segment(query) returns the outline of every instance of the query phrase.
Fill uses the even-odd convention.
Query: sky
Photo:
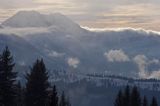
[[[38,11],[42,13],[55,13],[59,12],[65,15],[66,15],[82,26],[93,28],[121,28],[125,27],[142,28],[150,30],[153,30],[160,31],[160,0],[0,0],[0,22],[2,22],[6,19],[10,17],[17,12],[23,10],[34,10]]]

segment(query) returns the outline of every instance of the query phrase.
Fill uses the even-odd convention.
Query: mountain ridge
[[[0,38],[3,38],[6,33],[6,35],[10,34],[10,35],[14,34],[19,37],[28,42],[23,43],[27,43],[35,48],[37,50],[32,50],[20,41],[18,39],[14,41],[13,39],[4,39],[4,41],[0,41],[1,47],[8,45],[13,51],[15,56],[19,58],[19,54],[26,55],[28,61],[24,62],[28,67],[30,60],[33,62],[32,55],[30,54],[25,54],[21,51],[25,48],[27,52],[28,51],[36,52],[38,57],[44,58],[47,62],[46,63],[49,69],[56,68],[60,69],[64,69],[68,71],[76,71],[84,73],[95,72],[100,72],[98,73],[104,72],[115,75],[120,75],[136,77],[152,78],[157,77],[155,78],[160,78],[160,70],[159,72],[160,66],[160,53],[159,49],[160,43],[160,38],[159,34],[143,30],[126,29],[116,30],[110,30],[99,32],[86,30],[82,28],[78,25],[78,28],[76,23],[72,21],[69,21],[65,18],[65,21],[60,21],[56,23],[52,26],[36,27],[21,27],[23,28],[11,27],[9,28],[4,26],[4,28],[0,30],[0,34],[3,34],[3,36],[0,35]],[[26,14],[33,14],[37,16],[44,17],[38,12],[28,12],[27,13],[21,12],[16,14]],[[57,13],[56,16],[58,17],[53,20],[61,20],[65,17]],[[15,41],[22,45],[20,52],[15,51],[20,47]],[[47,15],[47,17],[52,17],[48,20],[52,20],[54,15]],[[24,58],[17,59],[16,57],[16,61],[21,62]],[[15,22],[18,22],[17,18]],[[62,24],[57,24],[60,22]]]
[[[67,17],[61,14],[62,13],[46,14],[42,14],[36,11],[20,11],[18,12],[14,15],[3,22],[2,23],[3,26],[14,27],[20,28],[25,27],[48,27],[53,25],[58,26],[59,23],[62,27],[62,24],[71,25],[69,26],[73,25],[74,27],[78,27],[79,25],[74,22]]]

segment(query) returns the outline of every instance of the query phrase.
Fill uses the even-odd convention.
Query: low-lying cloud
[[[69,57],[71,58],[68,58],[67,62],[70,67],[77,68],[80,63],[79,59],[77,58]]]
[[[148,58],[144,55],[137,55],[131,59],[129,57],[123,50],[119,49],[120,50],[111,50],[108,52],[104,53],[104,55],[110,63],[111,62],[126,62],[130,61],[136,63],[138,67],[139,73],[138,71],[138,76],[141,78],[149,79],[150,78],[160,78],[160,69],[155,70],[151,71],[148,70],[148,66],[152,64],[159,65],[160,63],[160,61],[157,59],[150,59]]]
[[[127,54],[124,54],[126,53],[122,50],[120,49],[118,50],[110,50],[109,52],[105,52],[104,55],[107,59],[109,62],[126,62],[130,60]]]
[[[148,65],[153,64],[159,64],[159,60],[158,59],[154,59],[150,60],[144,55],[138,55],[134,57],[133,60],[138,66],[139,70],[139,73],[138,74],[140,78],[160,78],[160,69],[158,70],[153,71],[149,72],[148,68],[147,70]]]
[[[146,66],[148,65],[147,61],[148,61],[147,57],[144,55],[138,55],[134,57],[133,60],[138,66],[139,70],[139,73],[138,73],[141,78],[145,78],[149,75],[148,74],[146,71]]]
[[[47,54],[51,57],[62,57],[66,54],[64,53],[60,53],[55,51],[51,51]]]
[[[104,53],[105,52],[101,52],[101,56],[105,56],[106,59],[110,62],[132,62],[136,63],[139,69],[139,74],[138,72],[139,77],[144,78],[160,78],[160,69],[153,69],[150,73],[149,70],[147,68],[149,65],[154,64],[158,64],[160,63],[158,59],[151,59],[145,55],[148,53],[141,53],[144,55],[136,55],[139,54],[139,53],[137,48],[131,48],[132,47],[132,43],[129,47],[128,49],[128,44],[130,44],[130,41],[129,41],[126,43],[127,47],[123,50],[121,48],[123,47],[119,47],[119,49],[112,49]],[[138,42],[138,45],[142,45],[141,44],[147,48],[146,44],[148,44],[147,45],[151,43],[151,47],[154,47],[154,44],[159,46],[159,42],[158,41],[154,43],[155,40],[156,39],[160,39],[159,37],[160,33],[158,32],[141,29],[127,28],[120,28],[118,29],[105,29],[101,30],[95,29],[90,32],[95,32],[93,35],[95,34],[97,36],[94,38],[102,36],[98,36],[101,34],[96,32],[100,32],[104,34],[103,35],[102,37],[107,36],[113,40],[117,43],[117,37],[121,38],[125,38],[125,40],[131,40],[132,40],[132,37],[136,36],[135,39],[135,41],[139,40],[140,35],[141,36],[143,36],[146,38],[142,43]],[[12,34],[12,33],[23,37],[23,35],[28,35],[25,37],[28,37],[30,35],[37,35],[45,33],[54,34],[54,31],[52,32],[46,28],[18,28],[20,29],[14,28],[5,28],[0,30],[0,33],[8,34]],[[69,57],[66,61],[66,62],[70,67],[74,68],[78,68],[81,58],[71,57]],[[65,55],[65,54],[60,52],[54,51],[50,51],[48,54],[48,56],[53,57],[61,57]],[[127,50],[130,49],[136,51],[136,54],[133,55],[136,56],[132,58],[128,53],[130,52],[126,51],[123,51],[125,50]],[[107,50],[103,48],[105,48],[106,46],[110,46],[109,47],[111,46],[106,44],[99,47],[105,50]],[[96,38],[94,43],[95,45],[91,45],[97,47],[97,45]],[[62,38],[64,39],[69,37],[73,35],[67,35],[67,37]],[[90,52],[90,48],[84,48]],[[153,39],[150,39],[150,36],[153,36]],[[118,48],[115,44],[114,47]],[[56,32],[60,31],[62,30],[57,30]],[[149,36],[149,38],[148,38],[144,36]],[[149,53],[154,53],[155,51],[151,52]],[[84,42],[87,44],[88,44],[88,42]],[[90,35],[91,38],[93,36],[91,35]],[[143,42],[147,41],[147,43],[146,43]],[[81,38],[81,36],[78,37]],[[106,40],[103,41],[106,42]],[[121,44],[121,43],[122,42],[118,43]],[[141,51],[143,49],[142,47]],[[95,65],[94,69],[96,67]],[[77,36],[77,38],[76,41],[78,38]]]

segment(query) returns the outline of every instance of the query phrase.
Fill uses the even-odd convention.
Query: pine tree
[[[123,102],[124,102],[123,106],[130,106],[130,87],[127,85],[124,91]]]
[[[142,106],[148,106],[148,102],[146,96],[144,96]]]
[[[128,97],[129,103],[128,101],[129,106],[148,106],[148,102],[146,96],[144,96],[143,101],[141,104],[141,99],[140,94],[136,86],[134,86],[130,94],[130,90],[129,86],[127,86],[124,91],[124,92],[123,94],[121,90],[120,90],[117,96],[115,101],[114,106],[126,106],[126,102],[127,98],[125,97]],[[153,96],[152,101],[150,105],[151,106],[158,106],[158,105],[157,101],[155,97],[154,98]]]
[[[64,93],[63,91],[60,99],[60,101],[59,106],[67,106],[67,103],[66,98]]]
[[[123,106],[123,101],[124,103],[123,99],[123,95],[121,90],[120,90],[117,96],[115,101],[114,106]]]
[[[150,106],[158,106],[158,105],[157,101],[155,97],[154,98],[153,96],[152,101]]]
[[[21,87],[21,83],[19,81],[16,88],[17,88],[16,92],[17,90],[16,95],[17,93],[16,97],[17,95],[16,100],[17,105],[15,106],[24,106],[24,97],[23,88]]]
[[[48,78],[48,74],[46,70],[45,64],[44,64],[43,60],[37,60],[34,64],[31,70],[31,73],[27,75],[27,80],[25,98],[26,106],[46,106],[47,102],[46,104],[48,97],[48,91],[47,91],[49,87]]]
[[[130,104],[131,102],[130,106],[141,106],[141,99],[140,94],[136,86],[134,86],[131,93],[131,99],[130,99],[131,101]]]
[[[69,98],[67,98],[66,102],[66,106],[71,106],[71,104]]]
[[[3,52],[0,59],[0,104],[4,106],[12,106],[10,105],[14,106],[15,104],[15,97],[16,95],[15,90],[15,86],[14,82],[16,81],[16,77],[17,73],[13,71],[14,66],[15,64],[13,62],[13,58],[10,51],[9,51],[8,47],[6,47]]]
[[[2,100],[3,96],[3,89],[2,88],[4,81],[3,77],[4,77],[3,73],[4,73],[2,69],[2,57],[0,53],[0,106],[4,105],[3,104]]]
[[[58,106],[59,99],[58,96],[56,86],[54,85],[51,96],[51,99],[50,106]]]

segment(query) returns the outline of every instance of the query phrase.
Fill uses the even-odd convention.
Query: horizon
[[[18,11],[11,16],[7,18],[1,22],[0,21],[0,25],[4,26],[1,24],[6,21],[16,15],[20,12],[36,12],[42,15],[49,15],[60,14],[65,16],[70,19],[72,20],[70,21],[72,21],[79,25],[80,27],[89,31],[99,32],[104,31],[123,31],[127,30],[140,31],[148,33],[154,33],[158,35],[160,34],[160,31],[150,29],[146,29],[141,27],[133,28],[135,27],[114,27],[116,28],[108,27],[102,27],[104,28],[97,27],[93,27],[83,26],[81,25],[77,22],[73,20],[69,17],[68,16],[61,13],[56,12],[54,13],[45,13],[34,10],[22,10]],[[23,28],[17,28],[20,29],[25,29]],[[30,27],[33,28],[35,27]],[[13,27],[12,29],[14,29]],[[1,30],[3,30],[2,28]]]
[[[77,23],[81,26],[92,28],[97,28],[101,29],[108,28],[124,28],[128,27],[135,28],[140,28],[148,30],[159,31],[160,31],[159,21],[160,15],[159,8],[158,4],[160,4],[160,1],[156,0],[151,0],[153,1],[147,0],[136,1],[126,0],[117,1],[113,0],[102,0],[100,1],[96,0],[93,2],[89,0],[85,1],[70,0],[66,1],[62,0],[53,0],[55,1],[47,0],[26,0],[28,1],[22,0],[4,0],[6,1],[1,1],[0,6],[0,23],[12,16],[19,11],[28,11],[32,10],[37,11],[44,14],[57,13],[61,13],[67,16]]]

